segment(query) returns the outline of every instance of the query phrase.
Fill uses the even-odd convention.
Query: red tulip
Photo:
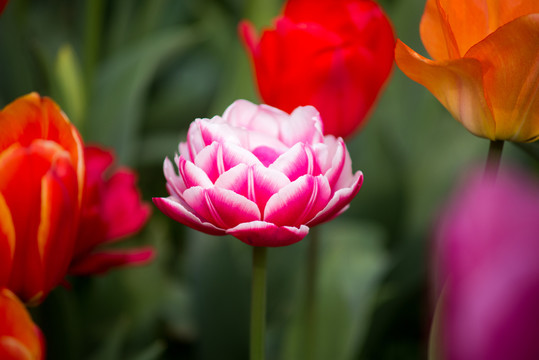
[[[59,108],[51,99],[41,97],[33,92],[16,100],[0,111],[0,191],[0,286],[6,286],[26,302],[38,303],[63,279],[73,254],[84,181],[84,163],[82,143],[79,134]]]
[[[74,275],[83,275],[103,273],[113,267],[125,265],[137,265],[149,261],[153,256],[153,250],[148,248],[132,250],[101,250],[101,246],[117,241],[122,238],[136,233],[144,226],[150,214],[149,204],[141,202],[140,194],[136,186],[136,175],[130,170],[126,168],[114,169],[114,171],[110,168],[114,160],[113,154],[109,151],[93,146],[85,146],[86,184],[83,200],[80,223],[75,251],[75,255],[70,267],[69,272]]]
[[[5,360],[39,360],[44,359],[44,355],[43,344],[40,329],[33,323],[29,314],[24,306],[20,301],[10,290],[4,288],[0,290],[0,359]]]
[[[276,19],[274,28],[264,30],[259,40],[252,25],[247,22],[242,22],[239,29],[252,60],[261,97],[268,104],[290,113],[298,106],[312,105],[319,110],[323,121],[325,134],[348,137],[364,124],[367,116],[390,73],[393,64],[394,50],[394,37],[391,24],[382,10],[373,0],[291,0],[286,3],[283,15]]]

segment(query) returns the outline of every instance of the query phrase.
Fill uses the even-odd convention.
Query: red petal
[[[72,275],[87,275],[102,274],[116,267],[131,266],[140,266],[148,263],[155,257],[155,251],[151,248],[137,248],[139,249],[121,250],[113,250],[97,252],[90,254],[82,259],[81,261],[75,263],[70,267],[69,272]]]

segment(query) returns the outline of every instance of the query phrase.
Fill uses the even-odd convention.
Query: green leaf
[[[76,56],[74,49],[70,44],[65,44],[59,50],[56,57],[54,74],[55,78],[55,87],[56,91],[55,98],[63,110],[68,116],[73,124],[80,130],[83,128],[83,122],[86,110],[86,101],[85,86],[81,69],[80,63]]]
[[[120,163],[132,165],[138,155],[137,150],[137,142],[141,126],[141,121],[144,108],[147,90],[160,65],[171,57],[176,56],[189,49],[196,41],[197,37],[192,29],[179,28],[161,31],[140,41],[133,46],[122,51],[107,61],[99,70],[91,100],[88,127],[88,136],[91,141],[96,141],[109,146],[114,146],[117,151]]]

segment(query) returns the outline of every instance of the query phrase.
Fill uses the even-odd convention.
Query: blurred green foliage
[[[86,142],[98,142],[115,149],[119,163],[137,168],[144,198],[166,195],[161,165],[165,156],[173,156],[192,119],[219,114],[238,97],[257,101],[249,65],[236,33],[237,22],[248,17],[258,26],[268,25],[280,8],[282,1],[206,0],[11,0],[0,21],[0,106],[32,90],[54,98],[80,130]],[[466,132],[425,89],[409,80],[397,68],[366,127],[348,144],[355,168],[365,173],[364,186],[346,214],[321,228],[322,246],[320,258],[317,359],[353,360],[426,359],[428,336],[432,313],[432,295],[429,287],[430,241],[438,210],[457,180],[474,164],[484,161],[489,143]],[[102,277],[69,279],[72,289],[57,288],[32,314],[46,335],[49,359],[115,360],[190,359],[247,359],[250,282],[250,248],[233,238],[215,238],[186,229],[155,210],[148,227],[124,245],[151,244],[158,250],[158,258],[149,266],[114,271]],[[295,245],[269,250],[268,359],[301,359],[300,341],[307,239]],[[392,20],[398,37],[415,49],[423,49],[417,31],[425,0],[386,0],[380,2]],[[529,156],[512,145],[507,145],[503,159],[529,165]],[[526,152],[538,157],[537,145],[524,146]]]

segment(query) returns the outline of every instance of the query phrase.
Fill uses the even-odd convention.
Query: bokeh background
[[[259,102],[253,83],[251,69],[236,32],[240,19],[251,19],[259,28],[270,24],[282,6],[282,0],[11,0],[0,20],[0,107],[33,90],[55,99],[78,128],[86,142],[102,144],[115,150],[120,164],[136,168],[143,197],[166,196],[162,166],[165,156],[173,157],[192,119],[218,115],[238,97]],[[320,228],[321,242],[319,295],[318,360],[426,359],[434,298],[429,282],[432,277],[432,236],[440,209],[461,177],[486,158],[489,143],[466,132],[424,88],[408,79],[395,67],[386,89],[362,131],[348,143],[354,169],[364,171],[365,183],[347,213]],[[149,266],[116,270],[100,277],[68,279],[72,288],[56,288],[42,305],[30,311],[46,335],[49,359],[103,360],[202,359],[248,359],[251,248],[231,237],[213,237],[195,232],[171,220],[154,208],[152,218],[141,233],[117,246],[154,245],[159,255]],[[267,337],[268,359],[302,360],[299,338],[301,334],[302,301],[305,291],[306,239],[296,245],[269,250],[268,327]],[[385,0],[380,3],[392,21],[397,36],[414,49],[422,49],[418,28],[425,0]],[[518,163],[535,171],[530,154],[538,156],[539,146],[506,144],[502,162]]]

